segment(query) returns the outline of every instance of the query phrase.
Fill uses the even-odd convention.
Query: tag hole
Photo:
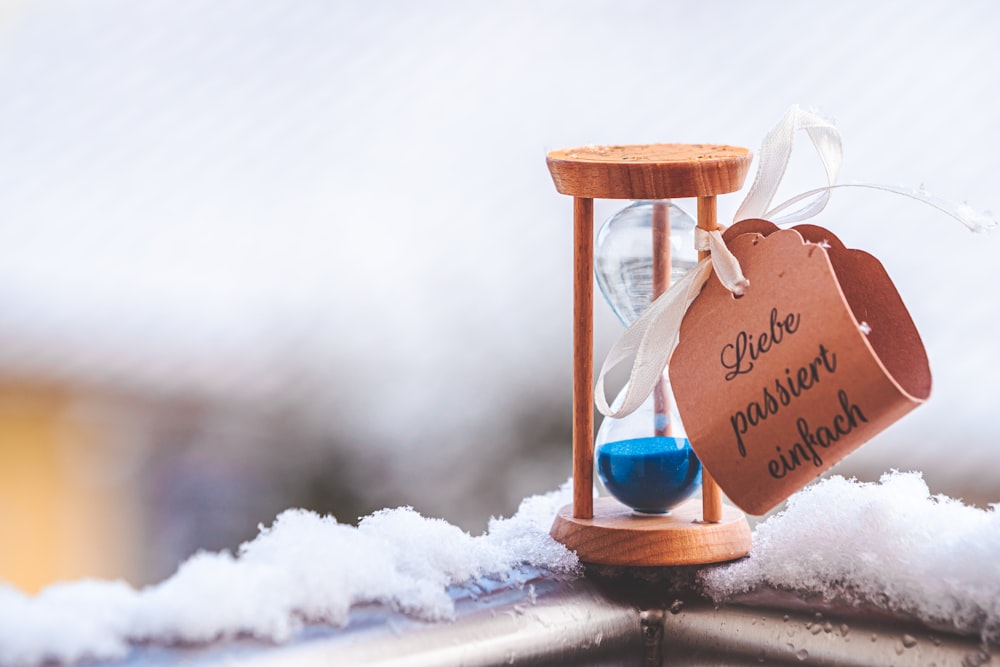
[[[745,295],[746,294],[741,294],[731,293],[732,298],[735,300],[742,299]]]
[[[758,243],[759,242],[759,238],[758,237],[754,237],[752,240],[752,245],[756,246]]]

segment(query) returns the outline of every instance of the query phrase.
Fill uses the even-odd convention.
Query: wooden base
[[[574,518],[572,505],[565,506],[558,512],[550,533],[553,538],[576,552],[581,561],[588,563],[630,566],[670,566],[718,563],[740,558],[748,554],[752,545],[751,532],[744,514],[734,507],[724,504],[721,519],[718,523],[702,523],[702,502],[698,499],[687,501],[666,515],[640,515],[611,497],[601,497],[594,500],[594,516],[590,519]]]

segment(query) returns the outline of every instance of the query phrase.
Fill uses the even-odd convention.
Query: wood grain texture
[[[593,283],[594,263],[593,200],[588,198],[574,198],[574,303],[573,374],[573,443],[574,517],[589,518],[593,513],[594,430],[593,346]]]
[[[652,300],[656,299],[668,290],[670,285],[672,259],[671,255],[669,205],[667,201],[658,201],[653,204],[652,219]],[[657,382],[653,392],[654,400],[654,436],[671,436],[673,429],[669,418],[671,401],[665,380],[661,377]]]
[[[716,522],[720,521],[723,513],[723,502],[721,489],[709,470],[703,464],[702,469],[702,499],[703,511],[702,516],[704,521],[709,522]]]
[[[574,197],[573,465],[574,473],[573,504],[560,511],[551,530],[554,537],[579,553],[585,562],[631,565],[677,565],[722,562],[748,554],[752,542],[745,516],[734,508],[721,506],[721,495],[708,474],[708,513],[697,500],[689,501],[666,516],[639,517],[612,498],[598,498],[596,509],[592,494],[594,453],[593,346],[593,199],[662,199],[686,197],[699,197],[699,223],[715,225],[715,195],[740,190],[752,160],[748,149],[722,145],[657,144],[624,146],[592,146],[551,151],[546,161],[558,192]],[[704,522],[704,515],[718,523]]]
[[[704,196],[733,192],[741,188],[753,157],[747,148],[722,145],[696,144],[651,144],[637,145],[588,146],[550,151],[547,156],[547,164],[557,190],[561,193],[577,197],[638,200]]]
[[[638,515],[611,497],[596,498],[593,519],[573,518],[571,505],[561,508],[551,530],[552,537],[577,553],[581,561],[588,563],[630,566],[665,566],[696,565],[723,562],[740,558],[748,554],[752,546],[751,532],[743,514],[731,506],[726,505],[718,523],[701,522],[701,503],[696,499],[690,500],[665,515]]]
[[[702,477],[702,490],[703,520],[707,522],[721,522],[723,512],[722,493],[717,483],[709,470],[703,464]],[[715,196],[699,197],[697,209],[697,227],[709,231],[718,230],[717,215],[717,204]],[[699,262],[709,255],[709,251],[699,251]]]

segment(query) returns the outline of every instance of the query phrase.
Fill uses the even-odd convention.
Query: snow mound
[[[569,482],[557,491],[524,499],[515,517],[491,520],[487,533],[475,537],[440,519],[424,518],[410,508],[383,510],[365,518],[356,527],[301,509],[286,510],[252,541],[241,545],[237,554],[200,552],[181,565],[175,575],[159,584],[137,591],[124,582],[87,580],[50,586],[34,598],[0,584],[0,665],[33,665],[48,661],[71,662],[83,659],[118,659],[126,656],[133,642],[202,642],[243,635],[279,642],[289,639],[305,621],[344,624],[353,605],[378,602],[428,620],[450,619],[455,609],[447,588],[485,575],[508,581],[523,565],[566,573],[578,569],[577,556],[550,538],[548,531],[556,512],[572,497]]]
[[[1000,640],[1000,515],[996,505],[985,511],[941,495],[932,496],[920,473],[895,472],[884,474],[878,483],[862,483],[836,476],[811,485],[790,498],[786,509],[756,527],[753,547],[749,558],[700,574],[707,593],[719,602],[763,585],[858,605],[868,604],[895,613],[910,614],[927,623],[967,634],[978,633],[986,640]]]
[[[135,642],[203,642],[248,635],[276,642],[288,640],[305,622],[346,623],[353,605],[380,603],[430,621],[450,619],[456,610],[448,588],[487,576],[516,585],[523,566],[558,572],[578,572],[578,558],[547,534],[555,514],[571,497],[570,482],[557,491],[525,499],[514,517],[491,520],[486,533],[475,537],[442,520],[423,517],[410,508],[383,510],[362,519],[357,528],[302,509],[287,510],[236,553],[198,553],[180,566],[176,574],[160,584],[137,591],[125,583],[89,580],[53,585],[34,597],[0,584],[0,665],[36,665],[47,661],[72,662],[88,658],[105,660],[126,657]],[[698,576],[707,593],[719,602],[764,586],[851,604],[870,605],[963,633],[979,633],[987,641],[1000,641],[1000,519],[995,506],[986,511],[943,496],[932,496],[920,474],[892,472],[873,484],[833,477],[810,486],[789,499],[787,509],[756,527],[751,556],[728,565],[701,570]]]

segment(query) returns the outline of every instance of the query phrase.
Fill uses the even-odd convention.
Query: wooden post
[[[611,496],[593,498],[594,451],[593,356],[593,199],[653,200],[655,224],[663,232],[670,230],[667,199],[699,197],[699,224],[708,229],[715,227],[715,196],[740,189],[752,160],[748,149],[724,145],[648,144],[642,145],[587,146],[550,151],[545,158],[557,192],[574,197],[573,472],[574,476],[573,502],[559,509],[549,534],[577,554],[582,562],[626,566],[670,566],[716,563],[746,556],[753,542],[745,516],[734,507],[721,504],[721,495],[708,472],[704,471],[704,505],[696,500],[685,501],[666,514],[637,517],[632,509]],[[669,258],[669,237],[657,233],[657,261]],[[664,263],[654,268],[658,278],[669,280],[670,266]]]
[[[593,273],[594,269],[593,198],[574,197],[574,316],[573,363],[573,514],[575,518],[588,519],[593,517],[594,423],[593,366]]]
[[[652,301],[657,298],[669,289],[671,275],[671,258],[669,204],[664,201],[658,201],[653,203],[652,224]],[[673,433],[670,419],[670,397],[661,376],[654,389],[654,436],[669,436]]]
[[[703,464],[702,471],[702,486],[703,520],[707,522],[716,523],[722,520],[722,502],[721,491],[711,474]],[[697,216],[697,226],[703,230],[710,231],[718,229],[717,219],[716,196],[698,197]],[[703,259],[709,255],[709,251],[699,251],[699,261]]]

